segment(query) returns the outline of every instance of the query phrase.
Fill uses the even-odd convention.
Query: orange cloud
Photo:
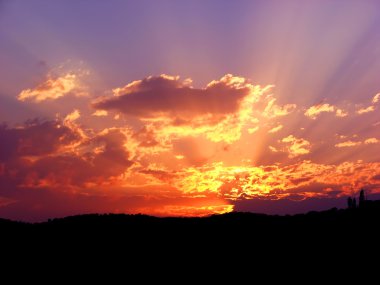
[[[333,112],[335,111],[335,107],[329,104],[325,103],[326,104],[320,104],[313,106],[312,106],[305,111],[304,115],[314,120],[315,119],[322,113],[325,112]],[[338,113],[341,114],[341,112]]]
[[[373,97],[371,101],[373,105],[367,106],[369,107],[364,107],[357,110],[356,113],[360,115],[372,112],[376,109],[375,103],[376,105],[379,101],[380,103],[380,92]]]
[[[335,198],[347,195],[359,187],[366,186],[372,194],[380,191],[379,164],[360,161],[342,162],[351,146],[365,147],[369,152],[356,152],[355,157],[373,161],[372,155],[376,150],[376,133],[370,133],[376,123],[370,122],[371,130],[367,130],[363,139],[360,131],[355,135],[332,124],[324,130],[324,135],[320,137],[309,126],[303,124],[304,115],[315,120],[322,112],[332,113],[337,117],[348,117],[348,112],[333,105],[323,104],[310,107],[304,114],[295,111],[292,116],[284,117],[297,109],[295,104],[276,105],[277,101],[273,94],[268,94],[273,86],[254,85],[244,78],[228,74],[217,80],[213,80],[203,88],[194,88],[190,79],[182,80],[177,76],[162,75],[138,80],[112,90],[113,95],[97,99],[92,105],[96,109],[91,112],[78,106],[71,106],[67,115],[50,122],[32,120],[16,127],[0,126],[0,184],[5,186],[0,191],[0,197],[17,201],[23,190],[38,191],[47,190],[63,199],[74,193],[76,199],[83,196],[96,201],[95,211],[103,211],[136,213],[140,212],[157,215],[171,215],[198,216],[233,211],[234,201],[256,199],[277,200],[281,199],[302,200],[309,198]],[[348,135],[335,137],[343,141],[335,143],[336,148],[348,148],[326,158],[318,147],[330,141],[326,136],[341,133]],[[293,128],[293,132],[279,140],[277,135],[269,135]],[[38,99],[32,96],[24,98],[36,101],[55,99],[53,98]],[[314,159],[318,154],[318,163],[300,158]],[[346,121],[355,120],[359,116],[350,116]],[[99,206],[103,198],[107,206]],[[16,202],[3,207],[13,207]],[[301,117],[301,125],[295,122]],[[328,144],[328,150],[335,145]],[[92,204],[86,199],[85,205]],[[15,194],[6,189],[13,189]]]
[[[268,148],[269,148],[271,152],[275,152],[275,153],[280,151],[275,147],[273,146],[268,146]]]
[[[166,182],[173,184],[187,195],[213,195],[230,200],[259,198],[278,199],[297,196],[299,200],[314,197],[333,197],[349,195],[358,188],[362,187],[366,187],[376,193],[380,192],[380,185],[374,177],[378,177],[380,172],[379,163],[365,163],[361,161],[353,162],[346,162],[336,165],[329,165],[313,163],[310,161],[304,161],[291,165],[271,165],[258,167],[250,166],[227,166],[221,162],[209,164],[201,167],[191,167],[176,173]]]
[[[359,141],[353,141],[349,140],[349,141],[342,142],[337,144],[335,144],[335,147],[341,148],[344,147],[352,147],[356,146],[361,145],[361,142]]]
[[[365,114],[371,112],[372,112],[376,109],[375,108],[374,106],[370,106],[366,108],[361,108],[355,112],[360,115]]]
[[[107,116],[108,114],[108,112],[104,110],[97,110],[91,115],[99,117]]]
[[[136,116],[155,136],[155,140],[164,145],[176,138],[187,137],[196,137],[203,136],[213,142],[221,142],[232,143],[239,140],[244,128],[254,129],[253,125],[258,123],[258,119],[254,115],[254,104],[258,102],[271,86],[263,87],[251,85],[245,78],[233,76],[228,74],[219,79],[212,81],[204,89],[197,89],[190,86],[191,80],[180,81],[178,76],[163,75],[156,77],[150,77],[130,83],[124,87],[113,89],[114,97],[99,98],[93,105],[98,110],[115,110],[123,113],[128,116]]]
[[[341,148],[344,147],[352,147],[359,146],[363,144],[367,145],[371,144],[375,144],[380,142],[380,140],[379,140],[375,138],[369,138],[363,141],[351,141],[351,140],[343,142],[336,144],[335,143],[335,147]]]
[[[256,127],[250,128],[248,128],[248,132],[249,134],[253,134],[259,130],[259,128],[257,125]]]
[[[344,110],[340,109],[336,109],[336,116],[339,117],[346,117],[348,116],[348,112]]]
[[[269,130],[268,133],[275,133],[279,131],[283,128],[283,125],[279,124],[279,125]]]
[[[364,143],[365,144],[373,144],[380,143],[380,140],[376,138],[369,138],[365,140]]]
[[[373,97],[372,102],[374,104],[380,102],[380,93],[378,93]]]
[[[73,73],[68,73],[61,76],[53,76],[52,74],[48,74],[46,80],[32,89],[26,89],[21,91],[17,97],[19,101],[31,100],[35,102],[41,102],[47,100],[54,100],[70,94],[77,96],[86,96],[87,92],[80,82],[80,75]]]
[[[289,158],[293,158],[298,156],[303,155],[310,153],[310,150],[311,146],[310,142],[306,140],[301,138],[297,138],[292,135],[289,135],[289,136],[282,139],[281,142],[286,144],[287,145],[286,149],[289,154]]]
[[[67,115],[64,120],[64,122],[72,122],[80,118],[80,111],[76,109],[77,110],[75,110]]]
[[[296,109],[296,104],[288,104],[281,106],[275,104],[276,100],[275,98],[271,98],[268,103],[264,110],[263,115],[264,116],[268,118],[274,118],[288,115]]]

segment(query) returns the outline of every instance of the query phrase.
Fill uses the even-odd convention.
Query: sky
[[[239,211],[247,211],[271,214],[290,214],[345,206],[346,200],[363,188],[370,197],[376,197],[380,192],[380,3],[376,0],[264,0],[238,1],[208,0],[107,1],[93,0],[0,0],[0,217],[26,221],[42,221],[50,218],[89,213],[140,213],[158,216],[203,216]]]

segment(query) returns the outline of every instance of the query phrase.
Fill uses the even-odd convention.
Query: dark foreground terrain
[[[201,218],[160,218],[144,215],[106,214],[94,214],[73,216],[59,219],[54,219],[47,222],[31,224],[0,219],[0,230],[2,239],[15,239],[24,238],[28,241],[45,239],[51,241],[59,239],[72,240],[84,239],[95,240],[131,241],[136,243],[143,242],[150,244],[158,243],[185,242],[189,241],[193,242],[206,243],[211,241],[218,242],[241,242],[245,244],[255,240],[272,241],[294,240],[295,239],[305,241],[309,239],[326,238],[339,238],[347,240],[364,236],[369,239],[377,238],[380,227],[380,200],[378,201],[368,201],[360,207],[352,209],[334,209],[318,212],[312,212],[290,216],[278,216],[238,212]]]
[[[215,274],[210,268],[221,267],[217,272],[221,277],[226,273],[242,271],[259,273],[259,268],[290,268],[296,272],[301,268],[311,268],[314,276],[319,274],[316,265],[323,267],[324,272],[331,272],[337,265],[348,264],[350,267],[353,261],[366,267],[371,259],[379,257],[380,201],[366,201],[365,205],[349,209],[337,209],[290,216],[276,216],[238,212],[201,218],[160,218],[143,215],[108,214],[102,215],[96,214],[67,217],[34,224],[0,220],[0,240],[2,260],[12,268],[22,266],[43,268],[57,268],[57,263],[65,264],[80,271],[82,267],[92,263],[92,270],[89,276],[95,276],[109,266],[113,272],[119,267],[119,272],[134,272],[135,268],[143,269],[144,273],[141,278],[155,277],[151,270],[156,269],[160,272],[172,276],[171,272],[186,272],[186,279],[193,274]],[[95,264],[101,264],[97,270]]]

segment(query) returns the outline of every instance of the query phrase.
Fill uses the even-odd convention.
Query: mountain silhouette
[[[213,237],[219,239],[224,239],[241,237],[262,238],[270,238],[274,236],[280,236],[285,239],[300,235],[308,235],[312,237],[328,234],[342,235],[342,236],[368,233],[377,229],[380,219],[380,200],[372,201],[360,199],[360,207],[352,207],[351,202],[347,203],[350,208],[344,209],[333,208],[329,210],[317,212],[312,211],[305,214],[288,215],[282,216],[240,212],[236,212],[199,218],[171,217],[162,218],[139,214],[132,215],[124,214],[87,214],[54,219],[40,223],[26,223],[0,219],[0,230],[2,237],[23,236],[41,236],[48,235],[60,237],[65,236],[72,237],[85,235],[94,237],[107,236],[113,236],[127,240],[133,240],[137,241],[150,237],[154,240],[169,240],[175,237],[179,239],[190,239],[190,237]]]

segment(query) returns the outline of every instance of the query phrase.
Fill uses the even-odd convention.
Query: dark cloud
[[[220,81],[216,81],[203,89],[192,88],[177,78],[166,76],[159,76],[157,77],[150,77],[132,83],[115,91],[118,96],[104,98],[92,104],[94,108],[104,110],[115,110],[131,116],[146,117],[152,117],[163,113],[177,118],[188,118],[195,115],[201,115],[209,113],[216,114],[226,114],[235,112],[239,106],[239,101],[248,94],[249,88],[238,88],[228,82],[229,77],[225,77]]]
[[[73,130],[58,122],[42,122],[37,119],[18,128],[9,128],[5,126],[0,128],[1,149],[0,156],[0,179],[2,185],[38,187],[43,186],[55,187],[70,186],[82,186],[88,182],[103,182],[109,178],[123,173],[133,163],[129,159],[129,154],[124,145],[126,138],[118,129],[111,129],[96,135],[90,139],[83,139]],[[76,148],[65,152],[60,151],[71,144],[76,143]],[[0,189],[1,192],[7,189]]]
[[[78,134],[67,127],[56,121],[41,121],[40,119],[28,120],[23,126],[15,128],[10,128],[4,124],[0,127],[0,161],[5,161],[15,157],[30,156],[38,156],[52,153],[58,150],[60,146],[69,144],[79,139],[80,139]]]

